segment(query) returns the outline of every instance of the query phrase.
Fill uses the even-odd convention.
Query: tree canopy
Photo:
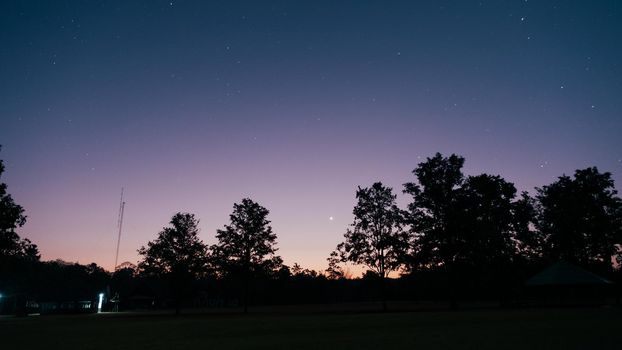
[[[23,207],[15,203],[12,197],[7,191],[7,185],[0,182],[0,257],[8,257],[32,260],[39,260],[40,256],[37,246],[28,239],[21,239],[17,233],[16,229],[23,226],[26,222],[26,218]],[[0,179],[4,172],[5,168],[2,160],[0,160]]]
[[[410,228],[410,232],[416,242],[409,264],[409,270],[416,270],[418,266],[430,266],[445,265],[452,262],[456,258],[459,240],[456,216],[456,203],[458,191],[464,180],[462,169],[464,162],[464,158],[453,154],[447,158],[439,153],[419,164],[412,172],[417,177],[417,183],[404,183],[404,193],[411,195],[413,200],[408,206],[407,222]]]
[[[156,240],[148,242],[147,247],[141,247],[137,252],[144,257],[138,266],[143,273],[161,275],[180,275],[189,276],[195,278],[205,273],[207,264],[207,247],[198,237],[198,221],[193,214],[187,213],[177,213],[172,218],[170,222],[171,226],[163,228]]]
[[[621,263],[622,253],[619,245],[622,244],[622,201],[617,195],[610,172],[600,173],[596,167],[592,167],[576,171],[573,178],[563,175],[551,184],[537,189],[536,227],[540,236],[544,256],[554,260],[562,259],[585,266],[598,266],[611,268],[611,259],[614,255]]]
[[[237,274],[243,278],[244,290],[243,300],[244,306],[244,312],[248,312],[249,283],[252,275],[276,275],[282,264],[282,259],[276,255],[276,234],[274,234],[267,218],[269,210],[248,198],[244,198],[241,203],[235,203],[230,218],[230,224],[224,226],[224,229],[218,230],[216,237],[219,242],[211,247],[212,257],[215,266],[220,272],[231,276]]]
[[[498,264],[507,264],[512,258],[515,252],[514,241],[516,224],[514,212],[516,191],[514,185],[497,176],[482,174],[480,175],[467,177],[457,191],[455,211],[457,232],[456,242],[458,246],[455,259],[466,265],[477,266],[484,266]]]
[[[354,221],[344,235],[344,241],[337,246],[337,251],[343,261],[349,261],[355,264],[360,264],[365,266],[382,278],[387,277],[390,272],[399,269],[403,262],[404,255],[408,248],[408,237],[401,229],[402,218],[401,213],[396,204],[396,196],[392,192],[392,188],[384,186],[381,182],[377,182],[367,189],[359,187],[356,193],[357,203],[353,209]]]
[[[79,299],[111,288],[123,298],[133,293],[153,296],[152,305],[168,306],[175,296],[179,313],[183,298],[193,296],[195,305],[238,305],[243,290],[244,311],[248,310],[250,286],[258,286],[251,295],[264,302],[295,302],[302,298],[306,301],[366,300],[382,295],[385,310],[387,297],[449,297],[453,305],[462,297],[502,297],[546,264],[557,261],[567,261],[617,281],[621,277],[619,265],[612,265],[612,256],[622,265],[622,204],[610,173],[601,173],[594,167],[578,170],[571,176],[562,175],[550,184],[537,188],[533,197],[526,192],[518,193],[514,184],[495,174],[463,175],[464,158],[454,154],[446,157],[438,153],[418,164],[414,170],[415,181],[404,184],[404,192],[413,198],[404,211],[399,208],[393,189],[380,182],[356,190],[353,220],[343,236],[343,240],[327,258],[328,267],[322,274],[295,263],[289,268],[277,254],[277,237],[272,228],[268,209],[248,198],[234,204],[227,224],[216,232],[217,243],[209,247],[199,238],[199,220],[191,213],[176,213],[153,241],[137,250],[142,258],[137,267],[128,262],[111,274],[95,264],[83,265],[61,262],[40,262],[37,246],[16,234],[26,221],[23,208],[8,194],[6,184],[0,182],[0,288],[11,298],[12,308],[22,313],[26,311],[27,302],[44,293],[60,299],[68,295]],[[351,273],[340,265],[346,261],[368,268],[361,279],[350,281]],[[389,280],[388,275],[397,270],[403,278]],[[4,164],[0,159],[0,177],[5,172]]]
[[[456,155],[444,157],[438,152],[435,156],[418,165],[413,172],[417,178],[418,183],[406,183],[404,192],[412,196],[413,200],[408,206],[407,218],[414,241],[410,262],[410,269],[442,267],[450,269],[484,269],[488,271],[506,266],[513,260],[519,250],[520,239],[532,238],[530,227],[533,210],[533,201],[525,192],[517,199],[517,191],[514,185],[497,175],[483,174],[465,177],[462,173],[464,158]],[[527,250],[524,244],[523,251]]]
[[[174,293],[176,302],[176,313],[180,313],[182,300],[188,295],[191,283],[198,278],[206,274],[208,261],[206,245],[198,238],[198,221],[192,213],[176,213],[170,221],[171,226],[163,228],[156,240],[148,242],[147,247],[141,247],[137,252],[144,257],[138,265],[140,272],[147,275],[155,275],[168,281]]]
[[[224,229],[217,230],[216,238],[219,242],[211,247],[212,255],[215,264],[224,272],[242,271],[258,273],[271,273],[278,269],[282,262],[281,258],[275,255],[276,251],[276,234],[274,234],[267,218],[269,211],[249,198],[245,198],[239,203],[234,204],[229,224],[224,226]]]

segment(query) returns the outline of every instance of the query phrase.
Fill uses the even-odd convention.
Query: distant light
[[[0,300],[2,298],[2,294],[0,292]]]
[[[98,313],[101,312],[102,305],[103,301],[104,294],[103,293],[99,293],[98,309]]]
[[[330,221],[333,221],[334,219],[333,215],[332,217],[331,215],[329,218]]]

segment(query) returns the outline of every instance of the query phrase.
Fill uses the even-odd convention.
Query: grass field
[[[404,349],[520,349],[524,350],[545,349],[619,349],[622,341],[622,308],[591,308],[587,309],[490,310],[406,312],[387,313],[279,312],[259,311],[248,315],[211,313],[175,316],[167,314],[100,314],[65,316],[42,316],[0,319],[0,348],[5,349],[237,349]]]

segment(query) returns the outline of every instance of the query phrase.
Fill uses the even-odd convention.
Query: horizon
[[[319,260],[317,260],[322,262],[316,266],[309,266],[295,259],[285,259],[289,254],[283,255],[278,243],[279,239],[277,238],[277,248],[279,248],[276,254],[284,257],[284,263],[291,267],[294,263],[298,263],[303,268],[307,268],[322,273],[327,266],[326,259],[334,247],[330,250],[328,252],[325,257],[319,256]],[[43,260],[52,261],[61,260],[67,263],[73,263],[84,264],[95,263],[99,266],[110,272],[114,272],[114,267],[113,258],[108,267],[105,262],[100,264],[96,261],[88,261],[88,259],[83,261],[78,260],[73,260],[61,257],[47,256],[39,244]],[[229,222],[229,214],[226,215],[226,218],[220,226],[214,228],[212,235],[206,237],[201,228],[202,221],[197,212],[187,212],[195,215],[199,221],[200,230],[199,235],[204,242],[209,245],[216,243],[215,234],[216,236],[216,230],[221,229],[225,224]],[[343,262],[344,267],[347,272],[352,274],[354,278],[360,277],[366,268],[362,266],[353,265],[348,262]],[[401,208],[404,208],[409,201],[408,195],[403,194],[401,190],[397,191],[393,188],[394,192],[397,196],[397,201]],[[121,259],[121,252],[119,257],[118,265],[128,262],[137,265],[141,257],[135,252],[135,260],[127,259]],[[177,212],[172,212],[165,224],[162,224],[160,230],[154,232],[153,237],[149,238],[148,241],[155,239],[158,233],[164,228],[169,226],[170,217],[171,217]],[[344,226],[341,234],[337,236],[335,245],[343,239],[343,234],[348,227],[349,229],[352,219],[350,222]],[[27,224],[23,227],[18,229],[17,231],[23,238],[29,238],[26,228]],[[123,246],[123,242],[126,235],[125,228],[126,222],[124,217],[120,251]],[[117,241],[118,228],[115,223],[111,236],[114,236],[114,242],[115,246]],[[127,205],[126,189],[124,187],[123,202]],[[326,219],[330,221],[335,221],[334,216],[330,216]],[[397,276],[399,272],[392,272],[390,276]],[[517,187],[517,195],[519,195],[522,191]],[[465,176],[478,175],[480,174],[465,174]],[[574,174],[560,174],[560,176],[565,175],[571,176]],[[118,213],[119,202],[117,200],[117,215]],[[617,264],[612,257],[612,262],[615,266]],[[526,191],[533,195],[535,191]],[[271,222],[273,228],[278,226]],[[235,202],[238,203],[243,199],[241,198]],[[147,242],[145,242],[140,246],[145,245],[146,247]],[[28,211],[26,207],[26,214],[28,217]],[[115,253],[111,253],[111,257],[113,257]],[[354,195],[352,201],[354,206]],[[611,176],[615,178],[615,173]],[[137,251],[139,247],[136,247],[135,251]],[[492,175],[500,175],[498,174],[489,174]],[[350,216],[353,217],[353,216],[350,212]],[[278,232],[275,231],[278,237]],[[126,251],[132,248],[127,248]]]
[[[549,184],[560,176],[591,166],[612,174],[618,189],[622,180],[621,46],[615,45],[622,30],[622,17],[614,0],[595,3],[518,2],[507,4],[480,2],[312,3],[272,2],[270,6],[251,2],[218,3],[185,1],[164,1],[142,4],[119,1],[98,4],[22,3],[2,4],[0,37],[6,44],[0,58],[5,83],[0,88],[0,142],[6,169],[2,179],[15,201],[24,208],[29,221],[17,233],[37,244],[44,259],[96,264],[113,271],[117,234],[116,223],[121,187],[125,189],[126,208],[118,263],[138,261],[137,249],[151,241],[176,212],[193,212],[200,220],[200,239],[209,244],[215,243],[216,230],[228,223],[233,204],[248,196],[268,209],[283,263],[321,271],[327,267],[326,259],[352,222],[356,188],[380,181],[393,188],[401,207],[411,199],[402,193],[402,184],[416,180],[410,171],[436,152],[465,156],[464,175],[493,174],[514,183],[519,193]]]

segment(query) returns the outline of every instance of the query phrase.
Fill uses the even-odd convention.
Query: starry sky
[[[43,259],[61,259],[113,268],[120,189],[125,188],[126,209],[119,261],[138,261],[136,250],[156,235],[176,211],[189,211],[200,217],[201,239],[214,244],[216,229],[227,223],[234,202],[248,196],[268,208],[284,262],[320,270],[352,220],[355,189],[380,180],[397,190],[400,205],[409,201],[400,191],[418,163],[437,152],[462,154],[466,159],[465,174],[497,173],[526,191],[551,183],[559,175],[592,165],[613,173],[618,189],[622,180],[622,3],[614,1],[161,1],[1,1],[0,5],[0,157],[7,165],[3,178],[15,200],[25,208],[29,222],[18,232],[38,244]]]

